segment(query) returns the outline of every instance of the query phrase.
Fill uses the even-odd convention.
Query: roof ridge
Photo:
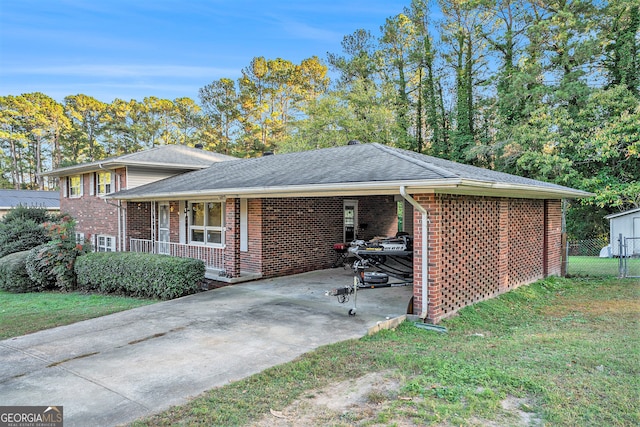
[[[156,151],[164,147],[168,147],[174,145],[174,146],[183,145],[181,144],[165,144],[163,145],[157,145],[150,148],[145,149],[128,153],[118,156],[111,158],[110,160],[120,159],[124,159],[129,157],[131,156],[138,155],[143,153],[147,153],[151,151]]]
[[[459,175],[453,172],[435,165],[435,164],[418,159],[407,155],[398,149],[381,144],[377,143],[372,144],[378,149],[401,159],[407,161],[441,175],[443,178],[452,177],[459,177]],[[415,153],[420,155],[425,156],[420,153]]]

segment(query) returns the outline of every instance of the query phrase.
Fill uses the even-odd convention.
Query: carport
[[[588,192],[461,164],[383,145],[371,143],[217,163],[209,168],[176,176],[108,196],[123,201],[122,215],[128,235],[145,236],[151,249],[176,247],[189,256],[194,248],[219,261],[219,279],[229,281],[275,277],[326,268],[336,259],[332,244],[347,241],[353,235],[367,237],[374,235],[392,236],[401,228],[414,236],[413,288],[414,311],[426,320],[435,323],[464,307],[550,275],[561,275],[562,198],[590,196]],[[146,208],[148,216],[139,216]]]
[[[324,292],[351,279],[350,271],[338,268],[238,284],[7,340],[0,341],[0,400],[3,405],[63,405],[65,426],[112,426],[126,423],[182,403],[206,390],[236,381],[273,366],[284,363],[320,346],[365,335],[370,328],[404,313],[411,294],[411,287],[389,288],[363,291],[358,300],[360,311],[357,317],[348,316],[345,309]]]

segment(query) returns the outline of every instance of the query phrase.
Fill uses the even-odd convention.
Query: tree
[[[446,116],[442,94],[442,87],[440,83],[440,76],[436,70],[436,54],[433,38],[430,33],[429,9],[426,0],[412,0],[411,6],[407,13],[413,23],[416,32],[414,45],[410,54],[417,67],[417,88],[415,114],[416,135],[415,140],[415,151],[420,152],[426,149],[429,154],[436,156],[444,156],[448,149],[448,143],[446,123]]]
[[[479,91],[479,84],[487,80],[481,74],[481,70],[487,67],[485,56],[486,45],[482,38],[479,30],[484,26],[488,18],[486,12],[481,9],[475,8],[473,2],[465,0],[440,0],[439,3],[445,18],[443,23],[441,36],[443,41],[447,46],[444,58],[454,71],[455,79],[455,128],[451,131],[450,147],[448,157],[453,160],[463,162],[470,160],[467,155],[476,144],[475,123],[475,92]]]
[[[415,139],[410,133],[417,127],[422,127],[422,123],[414,122],[410,118],[412,111],[416,111],[410,98],[410,92],[420,97],[420,93],[416,94],[413,85],[417,83],[414,74],[420,66],[412,62],[416,58],[410,54],[416,43],[416,30],[413,22],[404,14],[399,14],[386,20],[385,24],[382,28],[382,35],[380,39],[380,54],[386,66],[386,72],[385,79],[395,87],[396,95],[393,104],[399,133],[394,138],[400,148],[412,149],[419,152],[422,147],[417,147]]]
[[[240,121],[240,114],[239,95],[236,88],[235,82],[230,79],[224,78],[215,81],[204,87],[199,89],[199,95],[200,101],[203,107],[204,117],[208,126],[203,130],[206,134],[209,147],[214,146],[215,150],[225,154],[231,154],[236,135],[239,131]]]
[[[608,3],[605,9],[604,19],[600,20],[601,24],[600,34],[604,35],[603,40],[605,48],[605,57],[603,63],[608,73],[608,87],[624,85],[628,91],[640,98],[640,7],[636,2],[621,0],[613,0]]]
[[[175,120],[174,124],[176,129],[177,139],[178,143],[185,145],[189,145],[195,143],[197,136],[197,132],[201,125],[202,116],[201,115],[201,107],[196,104],[193,100],[187,97],[180,97],[182,98],[177,98],[173,101],[175,109]]]
[[[103,119],[106,112],[106,104],[96,99],[86,95],[79,94],[65,97],[65,113],[70,120],[73,126],[72,134],[67,139],[67,144],[66,157],[73,165],[84,161],[94,161],[103,158],[105,153],[104,147],[101,146],[99,139],[103,131]]]
[[[8,157],[10,166],[10,180],[14,189],[21,189],[22,180],[23,158],[22,154],[26,147],[28,137],[22,121],[22,111],[26,110],[26,100],[20,96],[16,97],[11,95],[4,97],[0,97],[0,139],[2,142],[2,148],[8,152]]]

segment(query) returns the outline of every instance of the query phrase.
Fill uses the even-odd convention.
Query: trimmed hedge
[[[39,285],[31,280],[26,269],[26,261],[30,251],[23,251],[10,254],[0,258],[0,289],[11,292],[18,293],[35,292],[39,291]]]
[[[163,255],[123,252],[97,252],[76,257],[74,268],[77,278],[77,285],[80,290],[97,291],[104,293],[119,293],[131,296],[148,298],[171,299],[198,292],[205,273],[205,266],[203,261],[189,258],[180,258]]]

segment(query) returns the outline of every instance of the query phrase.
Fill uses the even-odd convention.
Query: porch
[[[129,238],[129,252],[161,254],[178,257],[199,259],[203,261],[205,265],[205,278],[228,283],[236,283],[259,279],[263,275],[255,273],[241,272],[240,277],[228,277],[225,270],[225,249],[201,245],[184,244],[178,243],[157,241],[146,239]]]

